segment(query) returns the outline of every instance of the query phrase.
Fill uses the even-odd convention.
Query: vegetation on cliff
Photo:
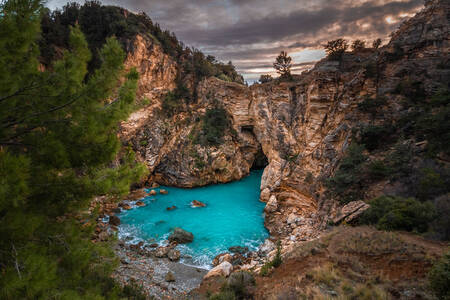
[[[41,50],[41,60],[46,65],[50,65],[55,58],[59,58],[62,50],[68,48],[70,27],[78,24],[85,36],[93,56],[89,64],[89,70],[92,71],[100,66],[101,62],[98,50],[102,47],[108,37],[117,37],[125,51],[129,51],[133,40],[138,34],[152,38],[157,44],[161,45],[162,49],[177,62],[179,66],[180,78],[190,75],[194,76],[196,83],[206,77],[215,76],[223,80],[235,82],[244,83],[242,76],[237,73],[231,62],[225,64],[217,61],[215,57],[210,55],[207,56],[197,49],[188,47],[178,40],[174,33],[163,29],[151,20],[149,16],[144,13],[135,14],[119,7],[111,6],[104,6],[98,1],[87,1],[82,5],[72,2],[64,6],[62,10],[51,11],[47,9],[43,10],[42,25],[42,38],[39,43]]]
[[[116,285],[109,275],[115,265],[115,260],[108,246],[95,244],[90,241],[95,220],[87,215],[81,215],[77,212],[85,207],[94,195],[107,194],[119,195],[128,192],[131,183],[139,181],[146,170],[135,162],[133,152],[123,148],[115,134],[118,122],[126,118],[133,108],[138,75],[134,69],[125,75],[123,70],[124,52],[116,38],[107,38],[98,52],[99,66],[87,77],[91,52],[79,26],[68,27],[67,50],[62,51],[60,59],[53,61],[45,71],[39,68],[39,42],[41,35],[41,18],[43,10],[41,0],[15,0],[2,3],[0,18],[0,138],[0,271],[0,294],[2,299],[28,299],[47,298],[70,299],[113,299],[127,296],[129,289],[124,290]],[[73,219],[76,214],[83,225]]]

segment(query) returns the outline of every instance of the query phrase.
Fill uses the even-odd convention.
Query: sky
[[[285,50],[293,59],[292,73],[299,73],[312,67],[314,63],[324,57],[323,45],[326,41],[338,38],[345,38],[349,40],[362,39],[370,43],[376,38],[380,38],[386,43],[389,39],[389,34],[397,28],[402,21],[412,16],[423,7],[423,0],[305,0],[131,0],[102,0],[103,4],[120,6],[135,12],[145,12],[164,29],[175,32],[176,36],[187,45],[195,47],[210,55],[214,55],[218,59],[225,62],[231,61],[248,82],[254,82],[262,74],[276,75],[272,65],[280,51]],[[48,0],[47,6],[53,9],[62,7],[67,1],[59,0]],[[75,1],[81,3],[85,1]]]

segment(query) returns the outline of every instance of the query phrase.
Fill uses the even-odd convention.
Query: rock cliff
[[[364,124],[377,124],[381,120],[394,119],[405,111],[401,97],[394,91],[404,80],[421,82],[425,95],[431,95],[449,83],[449,24],[450,4],[446,1],[429,1],[424,10],[402,25],[393,35],[389,44],[379,49],[368,48],[344,54],[338,62],[327,58],[321,61],[311,70],[295,77],[293,81],[285,82],[276,81],[264,84],[256,84],[249,87],[212,78],[205,79],[196,86],[194,101],[185,102],[180,113],[169,116],[162,109],[164,94],[174,89],[178,66],[152,40],[138,36],[127,58],[126,67],[137,67],[141,75],[139,85],[139,96],[150,99],[150,104],[136,112],[123,124],[121,133],[123,141],[132,145],[141,161],[145,162],[152,174],[152,179],[162,184],[189,187],[237,180],[247,175],[252,168],[264,168],[261,186],[261,201],[270,201],[271,208],[266,211],[266,225],[273,235],[290,236],[291,241],[310,238],[338,213],[337,203],[326,191],[324,180],[333,175],[340,161],[353,139],[355,129]],[[223,108],[227,114],[229,125],[220,144],[203,144],[195,141],[206,111],[218,107]],[[367,99],[376,99],[384,97],[382,113],[373,116],[358,109],[358,105]],[[384,183],[367,187],[367,195],[374,196],[381,194],[389,183]]]

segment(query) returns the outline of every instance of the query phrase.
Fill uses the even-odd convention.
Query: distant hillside
[[[51,11],[47,9],[44,13],[42,20],[42,38],[40,42],[41,58],[43,64],[49,66],[54,59],[60,57],[63,49],[67,49],[70,26],[78,25],[88,41],[93,57],[88,69],[92,70],[100,66],[99,50],[109,36],[115,36],[121,43],[124,49],[128,52],[132,50],[133,42],[137,35],[141,35],[151,38],[161,46],[165,53],[172,57],[178,64],[179,78],[190,75],[195,78],[195,82],[199,82],[204,77],[215,76],[226,81],[244,83],[243,77],[237,73],[231,62],[225,64],[218,61],[212,55],[205,56],[200,50],[186,46],[170,31],[161,29],[160,25],[152,21],[149,16],[144,13],[135,14],[121,7],[109,6],[103,6],[99,1],[88,1],[83,5],[76,3],[69,3],[60,10]]]

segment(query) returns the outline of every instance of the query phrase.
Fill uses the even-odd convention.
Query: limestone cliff
[[[325,194],[324,180],[334,174],[343,155],[354,137],[354,129],[364,124],[376,124],[383,119],[394,119],[405,111],[399,95],[394,92],[397,86],[405,80],[422,82],[425,95],[430,95],[449,84],[449,22],[450,6],[447,1],[429,1],[425,9],[400,27],[392,36],[390,43],[381,49],[368,48],[345,54],[339,62],[324,58],[310,71],[298,76],[291,82],[272,82],[265,84],[256,84],[250,87],[213,78],[205,79],[197,85],[195,101],[185,103],[181,112],[169,117],[161,111],[162,95],[175,87],[176,64],[163,54],[154,42],[138,37],[133,48],[128,54],[127,67],[136,66],[141,74],[139,94],[152,100],[150,105],[133,114],[123,125],[122,135],[124,142],[132,144],[140,160],[144,161],[152,173],[152,178],[160,183],[185,187],[190,187],[235,180],[247,175],[252,167],[265,167],[261,185],[261,201],[269,202],[266,217],[266,225],[273,235],[290,236],[291,241],[309,238],[317,233],[312,228],[321,228],[336,212],[337,204],[330,195]],[[207,109],[218,106],[224,107],[231,123],[220,145],[202,145],[194,142],[193,137],[199,129],[199,121]],[[386,98],[381,115],[372,116],[358,110],[358,104],[367,99],[376,99],[382,96]],[[367,187],[366,196],[380,195],[390,183],[383,183]]]

